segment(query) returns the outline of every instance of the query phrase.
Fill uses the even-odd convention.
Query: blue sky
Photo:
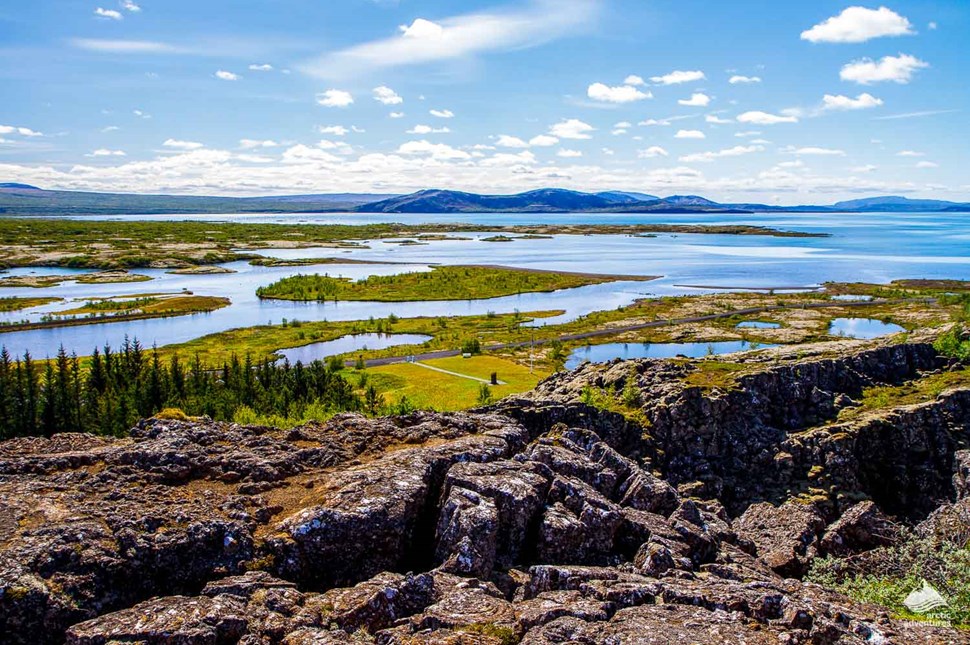
[[[697,0],[468,0],[459,3],[427,0],[35,0],[0,7],[0,181],[20,181],[58,189],[241,195],[329,192],[402,192],[433,187],[496,193],[550,186],[587,190],[624,189],[658,194],[699,193],[715,199],[782,203],[827,202],[871,193],[970,200],[970,130],[966,126],[970,97],[970,4],[963,0],[903,0],[864,5],[818,0],[713,2]]]

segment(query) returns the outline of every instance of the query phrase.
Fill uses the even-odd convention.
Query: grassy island
[[[651,280],[651,277],[623,276],[554,272],[483,266],[445,266],[426,272],[406,273],[388,276],[375,275],[356,282],[347,279],[316,274],[291,276],[256,290],[260,298],[302,301],[368,301],[390,302],[486,299],[524,293],[545,292],[622,280]]]
[[[39,298],[17,297],[4,297],[0,299],[0,313],[12,312],[30,308],[37,307],[61,300],[60,298]]]

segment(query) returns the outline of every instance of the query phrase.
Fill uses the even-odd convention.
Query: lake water
[[[721,341],[723,342],[699,343],[610,343],[583,347],[572,351],[566,362],[567,369],[573,369],[585,361],[596,363],[602,363],[617,359],[662,358],[671,358],[679,356],[698,358],[710,355],[720,355],[756,349],[746,341]],[[756,348],[766,348],[774,345],[758,345]]]
[[[330,341],[316,343],[300,347],[285,349],[277,352],[292,364],[299,361],[305,364],[333,356],[361,350],[379,350],[402,345],[419,345],[431,339],[431,336],[415,334],[370,334],[349,335]]]
[[[857,339],[871,339],[906,331],[902,326],[873,319],[851,318],[838,318],[831,321],[829,329],[829,334]]]
[[[313,267],[254,267],[242,261],[226,264],[238,273],[222,275],[171,275],[159,270],[138,271],[155,279],[149,282],[108,285],[82,285],[71,282],[49,289],[0,289],[0,296],[53,296],[73,299],[188,290],[198,294],[230,297],[233,306],[211,313],[178,318],[113,323],[0,334],[0,344],[19,354],[28,349],[38,357],[55,353],[59,345],[83,355],[106,342],[117,347],[126,336],[139,338],[144,345],[176,343],[227,329],[297,319],[305,321],[366,319],[372,317],[448,316],[519,311],[562,310],[562,315],[537,322],[541,325],[567,321],[590,312],[624,306],[644,296],[695,294],[710,291],[682,285],[759,288],[785,286],[815,286],[827,281],[859,281],[883,283],[902,278],[970,279],[970,218],[965,214],[778,214],[736,215],[714,214],[582,214],[390,215],[382,214],[107,217],[100,219],[133,219],[356,224],[395,221],[412,224],[462,222],[489,225],[526,224],[632,224],[636,223],[747,224],[830,234],[827,238],[784,238],[753,236],[663,234],[649,238],[620,235],[562,235],[549,239],[521,239],[505,244],[483,242],[491,233],[459,234],[471,241],[450,239],[413,247],[373,242],[354,250],[325,248],[264,251],[263,255],[282,258],[329,257],[412,264],[324,265]],[[653,282],[620,282],[544,294],[529,294],[476,301],[392,303],[301,303],[258,300],[255,289],[289,275],[318,272],[358,279],[370,275],[429,269],[432,264],[496,264],[527,268],[663,277]],[[0,315],[0,320],[39,319],[44,313],[71,306],[66,302],[27,311]],[[44,273],[83,273],[64,269],[36,269]],[[18,269],[3,275],[15,275],[29,271]]]
[[[782,326],[778,323],[757,321],[744,321],[735,326],[740,329],[750,328],[759,329],[777,329]]]

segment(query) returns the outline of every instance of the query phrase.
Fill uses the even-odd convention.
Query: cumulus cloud
[[[699,93],[693,93],[689,99],[684,99],[678,100],[678,103],[683,106],[700,107],[705,107],[710,104],[711,98],[706,94],[698,92]]]
[[[85,156],[92,157],[125,157],[126,153],[121,150],[114,150],[103,148],[99,148],[88,154]]]
[[[403,144],[398,148],[398,153],[408,155],[421,155],[428,156],[437,160],[466,160],[471,159],[471,155],[465,151],[454,148],[446,144],[437,143],[433,143],[426,140],[410,141]]]
[[[600,3],[596,0],[531,0],[524,8],[501,11],[470,13],[434,21],[419,17],[410,24],[402,26],[394,36],[358,45],[322,56],[301,66],[306,73],[323,78],[353,78],[381,69],[416,65],[475,56],[484,53],[539,45],[588,26],[600,11]]]
[[[652,146],[637,152],[639,158],[647,158],[666,157],[670,154],[663,147],[657,146]]]
[[[351,131],[347,128],[340,125],[332,125],[328,126],[318,126],[317,131],[321,134],[338,136],[341,137],[346,135]]]
[[[549,135],[537,135],[528,141],[530,146],[541,147],[550,147],[559,143],[559,139],[557,137]]]
[[[920,161],[916,164],[916,168],[923,169],[927,169],[936,168],[940,165],[931,161],[927,161],[923,160],[925,161]]]
[[[866,165],[853,167],[849,169],[851,173],[861,174],[865,174],[873,172],[879,168],[871,163]]]
[[[450,110],[441,110],[433,109],[428,112],[433,116],[439,118],[443,118],[447,119],[454,118],[455,114]]]
[[[187,51],[166,43],[153,41],[105,39],[93,39],[79,38],[70,41],[72,45],[80,49],[109,54],[115,53],[134,54],[174,54],[189,53]]]
[[[557,156],[561,158],[579,158],[583,156],[583,153],[580,151],[568,149],[561,149],[557,152]]]
[[[588,87],[587,94],[589,98],[598,101],[619,104],[630,103],[652,98],[652,94],[648,92],[644,92],[632,85],[613,86],[609,86],[602,83],[594,83]]]
[[[706,135],[702,131],[698,130],[686,130],[682,129],[675,134],[675,138],[680,139],[705,139]]]
[[[884,104],[883,100],[875,97],[867,93],[859,94],[855,99],[842,95],[832,95],[826,94],[823,98],[823,110],[853,110],[866,109],[878,107]]]
[[[577,119],[565,119],[560,122],[550,127],[550,134],[561,139],[571,139],[575,140],[588,139],[592,138],[590,132],[596,131],[594,127],[584,122]]]
[[[105,9],[101,7],[97,7],[94,12],[96,16],[100,18],[118,21],[123,20],[124,16],[118,11],[111,9]]]
[[[707,79],[705,75],[702,71],[694,70],[696,71],[674,71],[666,75],[650,77],[652,82],[662,85],[672,85],[698,81]]]
[[[30,128],[19,126],[0,125],[0,135],[6,135],[15,134],[26,137],[38,137],[43,136],[43,134]]]
[[[897,156],[904,157],[921,157],[925,156],[925,153],[917,151],[909,150],[904,150],[897,153]]]
[[[236,81],[241,78],[239,75],[229,71],[223,70],[219,70],[214,74],[218,79],[226,81]]]
[[[866,85],[881,82],[894,82],[900,84],[906,84],[910,82],[917,71],[929,67],[929,64],[911,55],[901,54],[897,56],[886,56],[877,61],[866,58],[846,64],[840,71],[840,79]]]
[[[398,105],[403,103],[403,98],[397,94],[394,90],[386,86],[380,86],[373,89],[373,98],[377,101],[384,105]]]
[[[408,134],[416,134],[420,135],[435,134],[446,134],[451,132],[449,128],[445,127],[439,128],[433,128],[432,126],[419,124],[406,132]]]
[[[334,89],[329,89],[322,93],[317,95],[316,99],[318,104],[325,107],[334,108],[344,108],[348,107],[354,103],[353,95],[346,91]]]
[[[760,125],[771,125],[785,123],[798,123],[798,117],[791,115],[776,115],[761,111],[750,111],[741,114],[737,117],[737,121],[741,123],[746,123]]]
[[[271,148],[277,147],[281,144],[273,140],[241,139],[239,142],[240,148],[244,149]]]
[[[203,148],[205,145],[199,142],[173,139],[171,138],[166,140],[163,144],[164,147],[180,150],[187,151],[197,150]]]
[[[404,117],[406,113],[400,112],[391,112],[389,115],[390,118],[395,119],[399,119]]]
[[[252,71],[265,72],[271,71],[275,68],[270,64],[249,64],[248,69]]]
[[[735,122],[733,120],[720,117],[716,115],[705,115],[705,123],[726,125],[727,124],[732,124]]]
[[[498,136],[496,139],[496,145],[501,147],[510,148],[528,148],[529,144],[521,138],[503,134]]]
[[[643,78],[637,75],[628,75],[624,80],[624,85],[637,86],[642,86],[646,84]]]
[[[762,81],[761,77],[755,76],[734,75],[730,77],[729,82],[731,84],[748,84],[761,83]]]
[[[122,8],[129,12],[136,13],[141,11],[141,7],[136,3],[132,0],[122,0],[121,3]]]
[[[861,43],[877,37],[911,35],[915,33],[909,20],[886,7],[882,7],[874,10],[859,6],[853,6],[845,9],[842,13],[812,27],[801,34],[801,39],[815,43],[825,42],[832,43]]]
[[[718,151],[711,151],[686,155],[679,158],[681,162],[691,163],[696,162],[712,162],[718,159],[728,157],[736,157],[763,151],[764,147],[757,145],[749,146],[738,146]]]

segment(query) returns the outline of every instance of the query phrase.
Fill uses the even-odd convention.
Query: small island
[[[547,292],[624,280],[648,281],[656,278],[649,276],[623,276],[531,270],[492,266],[447,266],[434,268],[431,272],[417,272],[386,276],[375,275],[353,283],[348,279],[316,274],[291,276],[256,290],[259,298],[301,301],[367,301],[390,302],[486,299],[525,293]]]

